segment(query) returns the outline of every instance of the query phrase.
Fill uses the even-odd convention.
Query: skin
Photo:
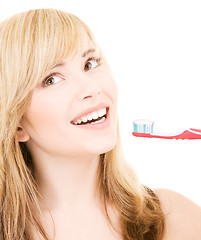
[[[62,65],[60,65],[51,70],[50,73],[57,72],[57,76],[51,79],[51,84],[47,86],[43,84],[43,79],[40,80],[34,91],[30,104],[19,126],[18,136],[19,142],[25,142],[31,152],[36,171],[36,178],[38,182],[41,193],[54,219],[55,227],[56,231],[55,240],[73,239],[98,239],[118,240],[122,239],[120,234],[109,228],[107,221],[101,210],[98,194],[95,187],[99,155],[112,149],[116,143],[117,109],[117,90],[116,85],[109,68],[103,60],[99,61],[91,61],[91,69],[86,71],[84,67],[89,57],[99,58],[100,54],[86,35],[84,36],[83,44],[75,56],[70,56],[65,59]],[[181,195],[175,192],[163,189],[159,189],[155,192],[159,197],[161,202],[162,208],[166,216],[166,230],[164,240],[196,240],[201,239],[201,208]],[[82,128],[72,125],[71,121],[82,111],[99,104],[104,103],[110,107],[110,123],[107,127],[95,130]],[[54,227],[48,211],[44,207],[43,219],[47,232],[52,236]],[[109,212],[115,228],[120,229],[118,220],[118,216],[114,209],[110,205]],[[95,49],[95,52],[88,53],[83,58],[83,54],[90,49]],[[37,235],[35,239],[40,239]]]
[[[113,149],[116,143],[117,111],[117,87],[110,70],[108,66],[103,60],[97,61],[89,61],[92,65],[91,69],[86,71],[85,68],[88,58],[94,57],[99,58],[100,54],[86,34],[83,43],[76,55],[67,57],[62,64],[51,70],[50,73],[57,72],[56,78],[52,79],[49,83],[53,80],[53,84],[44,87],[43,80],[40,80],[33,93],[31,101],[22,121],[20,123],[18,134],[19,141],[25,142],[31,152],[36,172],[36,178],[39,185],[40,191],[54,219],[56,230],[56,234],[55,239],[77,239],[77,235],[82,235],[90,239],[90,234],[96,239],[100,239],[103,234],[110,239],[118,239],[117,234],[112,232],[109,228],[106,220],[101,210],[99,198],[95,187],[99,158],[100,154]],[[107,127],[96,130],[81,128],[70,123],[81,112],[89,108],[99,105],[101,102],[109,106],[110,121]],[[43,219],[47,226],[48,232],[53,236],[53,229],[52,220],[47,210],[44,208]],[[95,49],[95,52],[91,52],[82,56],[90,49]],[[93,235],[91,229],[95,223],[94,231]],[[115,216],[115,214],[111,209],[111,215]],[[115,223],[117,218],[113,217]],[[79,226],[79,232],[76,227]]]
[[[163,240],[197,240],[201,239],[201,207],[196,204],[182,195],[176,192],[170,190],[164,189],[158,189],[154,191],[159,197],[161,203],[162,209],[166,217],[166,228],[165,235]]]

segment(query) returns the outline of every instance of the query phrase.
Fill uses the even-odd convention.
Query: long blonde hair
[[[43,78],[48,71],[54,66],[59,63],[66,57],[76,51],[82,42],[83,30],[88,33],[89,36],[94,43],[98,47],[90,30],[80,19],[73,15],[60,11],[52,9],[37,9],[18,14],[4,21],[0,25],[0,220],[1,218],[0,228],[1,234],[0,239],[5,240],[15,239],[16,240],[29,240],[34,239],[32,233],[34,228],[45,240],[50,239],[47,234],[40,220],[41,211],[39,202],[40,196],[34,178],[33,165],[31,160],[31,156],[25,145],[18,142],[17,135],[17,128],[30,101],[32,92],[39,79]],[[107,210],[107,203],[110,202],[114,205],[119,214],[122,238],[125,240],[137,239],[138,240],[161,240],[164,233],[164,217],[160,207],[160,203],[153,191],[140,184],[134,172],[125,162],[123,158],[118,128],[118,140],[115,148],[109,152],[101,155],[99,163],[98,173],[97,186],[102,194],[102,198],[104,205],[105,214],[112,226]]]

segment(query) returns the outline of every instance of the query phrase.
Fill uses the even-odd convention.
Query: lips
[[[102,103],[94,107],[89,108],[83,111],[74,118],[70,123],[74,125],[77,125],[82,124],[96,120],[100,119],[98,118],[106,117],[107,113],[110,107],[105,104]]]

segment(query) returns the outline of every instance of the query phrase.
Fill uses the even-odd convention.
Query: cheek
[[[117,103],[118,95],[118,90],[116,82],[114,79],[114,78],[111,73],[107,73],[107,75],[105,75],[101,78],[104,79],[102,88],[103,90],[113,102],[115,104]]]
[[[112,95],[115,101],[116,103],[118,99],[118,88],[116,83],[113,78],[113,82],[111,87],[113,87],[111,89]]]
[[[28,130],[36,133],[39,134],[45,131],[49,131],[51,126],[52,127],[58,124],[59,119],[61,119],[61,115],[64,111],[62,109],[62,104],[58,104],[63,100],[52,97],[45,98],[44,96],[38,95],[34,95],[36,96],[33,96],[30,104],[25,114],[25,120],[27,124]]]

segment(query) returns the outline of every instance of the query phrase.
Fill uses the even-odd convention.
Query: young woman
[[[18,14],[6,20],[0,24],[0,197],[0,240],[36,240],[40,239],[71,240],[79,239],[136,240],[193,240],[201,239],[201,209],[190,201],[174,192],[166,190],[159,190],[153,191],[139,183],[138,179],[133,171],[125,162],[122,155],[118,128],[117,107],[117,89],[114,79],[101,51],[88,27],[74,15],[51,9],[38,9]]]

